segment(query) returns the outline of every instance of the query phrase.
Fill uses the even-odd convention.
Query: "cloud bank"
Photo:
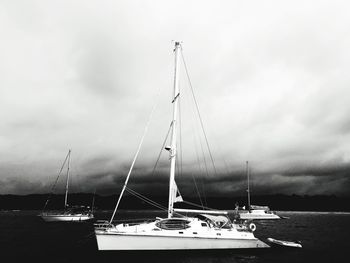
[[[0,193],[18,193],[47,192],[68,149],[73,149],[73,162],[83,191],[92,191],[96,188],[105,193],[117,191],[130,165],[158,91],[161,88],[161,98],[137,165],[137,178],[134,187],[138,189],[166,187],[166,156],[162,156],[160,176],[148,178],[170,123],[173,73],[173,40],[183,40],[183,51],[197,98],[206,132],[218,171],[209,170],[209,175],[203,175],[203,158],[199,165],[195,149],[200,149],[199,141],[190,143],[184,140],[196,138],[195,128],[197,124],[186,112],[182,118],[183,158],[187,174],[193,174],[206,183],[207,192],[217,195],[244,192],[245,183],[244,166],[246,160],[252,162],[254,191],[262,193],[334,194],[349,195],[350,131],[349,83],[350,37],[349,4],[345,1],[248,1],[180,1],[175,5],[170,1],[68,1],[50,2],[38,0],[19,3],[4,0],[0,5],[0,31],[2,38],[0,45]],[[178,184],[190,191],[191,177],[180,176]],[[188,95],[186,76],[181,79],[182,94]],[[194,112],[182,97],[182,109]]]

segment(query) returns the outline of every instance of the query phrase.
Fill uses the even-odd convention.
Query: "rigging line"
[[[206,158],[205,159],[205,155],[202,141],[200,137],[201,136],[198,136],[199,144],[200,144],[200,148],[202,152],[203,159],[205,168],[205,171],[208,178],[209,176],[209,171]],[[204,188],[202,180],[201,181],[201,186],[203,194],[204,200],[205,205],[207,205],[205,192],[205,188]]]
[[[129,188],[126,188],[126,191],[131,194],[144,201],[162,210],[167,211],[167,208],[160,204],[154,201],[139,193]]]
[[[177,156],[179,157],[177,162],[175,163],[176,167],[175,170],[175,174],[179,173],[180,177],[182,174],[182,142],[181,131],[182,133],[181,126],[181,118],[180,101],[180,96],[179,98],[179,105],[178,109],[179,117],[179,146],[178,151],[176,151]],[[176,181],[174,177],[175,183]],[[177,153],[180,152],[180,154]],[[178,192],[178,187],[177,190]]]
[[[179,100],[179,126],[180,132],[179,136],[180,140],[179,139],[180,143],[180,175],[182,175],[183,169],[183,156],[182,139],[182,122],[181,113],[181,109],[180,98]],[[200,201],[202,205],[202,207],[204,207],[202,202],[199,190],[197,186],[197,184],[193,173],[191,173],[191,175],[193,179],[195,185],[196,191],[198,195]]]
[[[194,147],[196,155],[197,162],[199,170],[200,172],[202,169],[202,168],[198,152],[196,132],[198,130],[193,126],[195,123],[195,121],[191,121],[192,126],[192,130],[195,131],[193,134]],[[203,204],[200,192],[195,178],[194,174],[191,173],[191,177],[192,177],[199,200],[203,207]],[[205,168],[207,176],[208,174],[208,172],[207,165],[203,151],[203,148],[202,150],[202,155],[203,153]],[[206,203],[205,197],[204,195],[204,200]],[[200,138],[199,139],[200,141]]]
[[[201,164],[200,159],[199,157],[197,143],[195,133],[193,133],[194,137],[194,145],[197,161],[200,172],[202,167]],[[199,200],[202,206],[203,206],[203,204],[200,192],[198,187],[197,184],[196,180],[193,174],[191,174],[195,187],[197,194],[199,198]],[[208,176],[208,171],[206,166],[205,158],[204,161],[207,174]],[[198,130],[194,128],[193,128],[194,131]],[[193,124],[195,122],[192,122],[192,126]]]
[[[44,211],[49,201],[49,200],[51,197],[57,184],[59,177],[61,174],[69,155],[69,152],[68,152],[60,169],[57,177],[52,187],[51,188],[50,193],[46,202],[43,208],[43,212]]]
[[[180,176],[182,175],[183,169],[183,156],[182,139],[182,126],[181,109],[181,97],[179,97],[179,128],[180,132],[179,133],[180,149],[180,153],[179,157],[180,161]]]
[[[168,208],[150,199],[143,195],[128,187],[126,187],[125,191],[126,191],[137,198],[138,198],[155,207],[159,208],[161,210],[166,211],[164,212],[168,211]],[[173,213],[181,216],[184,216],[180,214],[175,212]]]
[[[162,205],[150,199],[135,191],[130,188],[126,187],[126,191],[140,199],[160,209],[164,211],[166,211],[169,209]],[[173,213],[180,216],[184,216],[182,214],[175,212]]]
[[[91,208],[91,214],[93,214],[94,210],[95,201],[96,193],[96,186],[95,188],[92,201]]]
[[[167,211],[167,208],[156,202],[137,192],[127,187],[126,186],[126,191],[142,200],[156,207],[161,209],[162,210]]]
[[[194,137],[195,150],[198,166],[200,171],[202,170],[202,166],[200,160],[198,152],[197,141],[196,142],[196,137]],[[203,207],[203,204],[200,193],[196,180],[194,176],[192,176],[195,185],[196,191],[197,193],[201,204]],[[204,163],[207,176],[208,176],[208,171],[206,162],[204,157]],[[204,198],[205,200],[205,196],[204,194]],[[195,130],[196,132],[196,129],[192,129]],[[200,138],[199,139],[200,141]]]
[[[227,175],[230,175],[230,173],[228,165],[225,158],[223,156],[223,160],[225,167]]]
[[[203,194],[204,201],[204,205],[207,206],[206,192],[205,189],[203,181],[201,179],[201,186]]]
[[[202,206],[198,204],[187,201],[182,201],[185,203],[192,205],[196,207],[199,207],[203,209],[211,210],[215,210],[217,209],[210,208],[206,206]]]
[[[110,220],[110,224],[111,224],[113,220],[124,192],[129,179],[135,163],[142,146],[144,139],[148,130],[149,124],[150,126],[151,119],[157,106],[159,102],[160,92],[161,94],[161,90],[159,87],[157,98],[153,107],[150,114],[145,127],[143,135],[142,134],[141,140],[138,146],[136,153],[134,157],[130,168],[125,181],[120,195],[119,196],[117,203],[113,212],[112,216]]]
[[[206,158],[205,155],[201,138],[200,134],[198,133],[196,128],[193,128],[194,132],[195,130],[194,137],[194,142],[195,146],[196,154],[198,165],[200,169],[202,168],[200,158],[198,152],[198,147],[196,138],[198,137],[199,144],[203,159],[206,176],[209,177],[209,171]],[[202,180],[200,180],[200,184],[203,195],[204,201],[205,206],[207,206],[207,202],[206,198],[204,185]],[[201,199],[199,188],[197,188],[198,195],[201,203],[203,206],[203,203]],[[195,178],[193,177],[194,182],[196,182]],[[193,121],[194,124],[197,124],[195,123],[197,122]]]
[[[181,175],[183,171],[183,152],[182,133],[182,122],[181,107],[181,103],[180,105],[181,100],[179,100],[179,117],[180,135],[180,150],[181,148],[180,155],[180,165],[181,163],[180,170],[181,168],[180,173]],[[203,204],[202,201],[201,197],[197,184],[196,180],[193,173],[190,173],[192,178],[194,182],[196,192],[201,203]],[[200,163],[198,157],[197,149],[198,148],[194,147],[196,151],[197,161],[199,165],[199,171],[200,169]],[[183,100],[184,104],[186,104],[186,100]],[[190,121],[191,124],[193,125],[194,122]],[[194,131],[197,129],[193,128],[191,129]],[[184,95],[183,98],[185,98]],[[185,93],[185,90],[184,91]]]
[[[181,100],[179,98],[179,119],[180,137],[180,174],[182,174],[183,170],[183,156],[182,139],[182,126],[181,109],[181,103],[180,105]],[[193,173],[191,173],[192,178],[194,182],[195,188],[200,201],[202,205],[204,205],[203,204],[199,190],[197,186],[197,184]],[[196,147],[195,146],[197,157],[198,160],[198,155]],[[198,161],[199,165],[200,167],[200,163]]]
[[[197,193],[202,207],[204,208],[204,207],[200,194],[197,184],[195,178],[193,174],[191,174],[195,185],[195,188]]]
[[[75,155],[75,157],[77,161],[72,162],[72,156],[69,158],[71,159],[70,164],[70,175],[71,173],[70,182],[70,188],[71,190],[73,186],[73,190],[78,193],[83,192],[81,174],[77,165],[78,161],[77,155]],[[72,191],[69,192],[72,193]]]
[[[161,206],[163,205],[159,204],[156,202],[145,196],[140,193],[139,193],[132,189],[128,187],[126,187],[126,191],[133,195],[138,197],[142,199],[142,200],[146,200],[150,202],[159,205],[157,206]]]
[[[152,171],[152,176],[154,175],[155,171],[161,156],[162,151],[163,151],[167,140],[171,129],[173,124],[173,123],[172,121],[169,127],[168,131],[163,142],[162,146],[157,159]]]
[[[67,178],[66,185],[65,200],[65,204],[64,208],[66,209],[68,206],[68,193],[69,189],[70,173],[70,169],[71,153],[71,148],[69,151],[68,163],[67,168]]]
[[[181,55],[184,66],[188,81],[189,81],[189,85],[191,89],[192,95],[193,98],[196,106],[197,111],[200,121],[202,129],[205,139],[206,143],[209,153],[212,163],[215,175],[217,175],[217,173],[213,158],[209,145],[207,137],[205,132],[203,122],[200,113],[198,104],[196,99],[195,96],[191,81],[189,75],[184,57],[181,48]]]
[[[135,196],[140,199],[146,203],[151,204],[149,205],[153,205],[152,206],[164,211],[168,211],[163,207],[159,207],[158,205],[152,203],[147,200],[143,199],[143,198],[136,195],[132,193],[130,193],[130,194]],[[126,190],[127,192],[129,191],[127,190]]]

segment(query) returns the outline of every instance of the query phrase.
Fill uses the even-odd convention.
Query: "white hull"
[[[233,226],[225,226],[223,223],[222,227],[211,225],[204,221],[196,218],[187,218],[183,219],[161,219],[153,222],[137,224],[130,224],[126,223],[115,225],[102,225],[96,224],[95,231],[98,248],[100,250],[189,250],[212,249],[232,249],[255,248],[263,248],[270,247],[266,244],[253,236],[253,232],[246,230],[238,229]],[[175,225],[170,223],[175,220],[178,222]]]
[[[76,222],[85,221],[93,219],[93,217],[92,215],[80,214],[69,215],[59,214],[44,214],[46,215],[41,215],[41,217],[44,221],[49,222]]]
[[[250,211],[252,212],[246,211],[243,212],[239,211],[240,218],[246,220],[266,220],[281,219],[281,217],[273,213],[267,213],[264,211],[254,210]]]
[[[122,234],[124,233],[114,234],[106,234],[100,233],[96,229],[96,236],[98,248],[100,250],[153,250],[190,250],[213,249],[235,249],[258,248],[266,248],[270,246],[255,238],[249,239],[240,239],[220,238],[212,237],[214,238],[204,237],[187,237],[154,235]]]

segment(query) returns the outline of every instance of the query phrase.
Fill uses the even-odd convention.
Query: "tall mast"
[[[249,211],[251,210],[250,199],[250,187],[249,176],[250,174],[249,170],[248,161],[246,161],[246,165],[247,179],[247,187],[248,203],[248,207]]]
[[[176,195],[176,190],[177,192],[175,181],[175,177],[176,155],[176,140],[177,134],[176,130],[177,122],[176,124],[178,107],[179,97],[179,75],[178,77],[179,55],[180,49],[181,47],[180,42],[175,42],[175,47],[174,51],[175,55],[175,60],[174,83],[174,90],[172,104],[173,102],[173,114],[172,127],[171,144],[171,148],[169,152],[170,154],[170,168],[169,191],[169,195],[168,214],[168,218],[171,218],[173,215],[173,206]]]
[[[69,180],[70,172],[69,174],[70,166],[70,160],[71,150],[69,149],[68,155],[68,159],[67,174],[66,186],[65,197],[65,203],[64,207],[66,208],[67,206],[68,194],[69,184]]]

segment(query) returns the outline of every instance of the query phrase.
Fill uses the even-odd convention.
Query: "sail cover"
[[[183,202],[183,199],[178,189],[176,182],[174,183],[175,185],[175,192],[176,192],[175,196],[174,203],[179,202]]]
[[[251,209],[260,210],[267,210],[268,212],[269,208],[268,206],[251,205]]]
[[[223,228],[224,227],[229,227],[231,224],[231,222],[229,218],[228,217],[219,215],[219,216],[204,214],[201,214],[197,215],[197,217],[202,220],[212,224],[217,227]]]

